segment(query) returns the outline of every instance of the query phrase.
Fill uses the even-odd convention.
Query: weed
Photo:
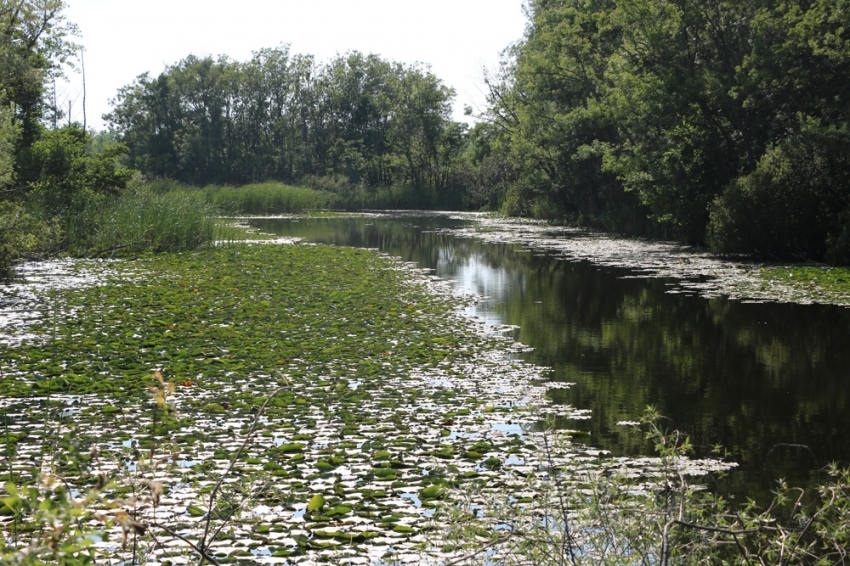
[[[529,477],[530,488],[538,497],[506,502],[493,496],[485,507],[471,514],[463,505],[446,511],[445,524],[452,525],[444,539],[452,549],[467,549],[467,554],[446,564],[451,565],[467,563],[518,565],[646,564],[650,565],[728,563],[759,564],[845,564],[850,556],[850,471],[831,466],[828,470],[830,478],[807,505],[804,491],[779,481],[772,504],[763,510],[751,501],[735,508],[721,493],[722,472],[698,471],[689,458],[691,448],[689,439],[676,430],[665,430],[662,417],[649,407],[642,422],[648,439],[653,442],[659,457],[658,466],[637,476],[615,468],[577,478],[554,462],[568,440],[549,429],[544,435],[543,460],[547,463],[540,473]]]

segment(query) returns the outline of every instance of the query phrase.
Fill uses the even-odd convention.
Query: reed
[[[216,239],[216,225],[214,211],[200,192],[174,191],[160,192],[143,185],[128,191],[114,199],[96,206],[87,207],[79,213],[67,218],[65,224],[65,248],[73,255],[96,257],[101,256],[135,254],[143,252],[181,251],[209,245]]]
[[[222,213],[229,214],[270,214],[293,213],[311,210],[323,210],[342,207],[341,197],[329,192],[287,185],[277,182],[266,182],[239,187],[219,186],[204,187],[203,191],[209,203]]]

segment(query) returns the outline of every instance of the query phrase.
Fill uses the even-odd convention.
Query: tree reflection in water
[[[316,242],[378,249],[430,269],[486,298],[471,311],[491,322],[518,326],[515,337],[536,350],[524,355],[528,361],[554,368],[553,379],[577,384],[570,388],[551,391],[556,400],[592,410],[591,420],[568,424],[587,433],[586,442],[619,455],[647,454],[651,451],[640,436],[617,422],[637,419],[650,403],[671,418],[671,425],[688,433],[705,454],[714,444],[722,444],[743,467],[732,478],[734,492],[765,497],[778,477],[801,485],[817,479],[816,468],[830,461],[850,462],[850,445],[844,436],[850,428],[850,310],[838,307],[784,304],[749,304],[720,298],[708,299],[669,291],[678,289],[672,280],[632,278],[627,270],[597,267],[587,262],[570,262],[508,244],[495,245],[452,236],[447,231],[464,223],[442,217],[332,218],[257,221],[259,228],[285,236],[298,236]]]

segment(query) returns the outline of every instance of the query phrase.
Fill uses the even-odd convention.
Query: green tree
[[[77,34],[76,26],[66,22],[63,13],[66,4],[60,0],[11,0],[0,3],[0,106],[13,107],[14,121],[20,128],[19,148],[28,148],[38,137],[46,105],[44,94],[46,81],[61,74],[62,66],[74,57],[78,49],[69,39]]]
[[[14,150],[18,135],[18,129],[12,118],[12,112],[10,108],[0,106],[0,191],[6,191],[11,186],[14,179]]]
[[[32,159],[38,173],[38,181],[33,184],[36,198],[48,214],[69,214],[101,201],[105,198],[116,194],[125,187],[132,176],[134,171],[116,166],[116,159],[127,152],[125,146],[111,144],[98,153],[88,152],[89,135],[76,123],[69,126],[46,132],[40,140],[33,144]]]
[[[665,235],[701,245],[709,240],[715,250],[821,258],[849,237],[845,163],[839,158],[848,124],[850,77],[850,6],[846,0],[814,0],[803,2],[707,0],[534,0],[528,3],[529,26],[522,41],[508,49],[501,73],[491,80],[491,108],[485,115],[497,129],[499,146],[506,148],[518,176],[506,193],[506,212],[567,217],[580,222],[619,230]],[[845,252],[829,253],[834,260]]]
[[[404,69],[398,68],[395,78],[395,101],[389,138],[403,181],[412,185],[419,194],[424,195],[431,191],[433,202],[446,203],[449,199],[448,191],[456,159],[464,146],[465,126],[450,121],[450,105],[455,93],[427,69],[412,67]]]
[[[465,127],[450,120],[450,104],[455,92],[422,66],[407,66],[355,51],[336,57],[324,65],[317,65],[311,56],[292,55],[287,46],[258,51],[244,64],[222,57],[215,59],[190,56],[169,67],[155,79],[146,74],[118,92],[109,121],[129,148],[128,163],[146,174],[172,178],[191,184],[238,184],[269,180],[296,182],[303,180],[329,187],[362,187],[369,191],[401,184],[412,188],[420,205],[458,201],[456,162],[466,143]]]

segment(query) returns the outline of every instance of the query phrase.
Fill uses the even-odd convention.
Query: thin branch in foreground
[[[207,553],[206,550],[199,547],[193,542],[182,535],[174,531],[168,527],[157,522],[155,522],[149,526],[161,529],[170,535],[182,541],[206,560],[217,566],[221,564],[212,556]]]
[[[510,540],[514,534],[514,530],[509,533],[487,544],[470,554],[463,556],[445,564],[444,566],[456,566],[474,558],[481,554],[486,552],[493,548]]]
[[[256,429],[258,422],[269,403],[274,397],[288,387],[288,385],[277,388],[266,399],[256,414],[250,429],[243,442],[233,456],[227,468],[220,476],[211,493],[208,506],[206,522],[203,535],[198,546],[202,549],[206,549],[208,545],[208,538],[210,533],[213,511],[218,493],[224,480],[228,476],[235,466],[239,458],[250,442]],[[205,554],[203,552],[200,564],[203,564]]]

